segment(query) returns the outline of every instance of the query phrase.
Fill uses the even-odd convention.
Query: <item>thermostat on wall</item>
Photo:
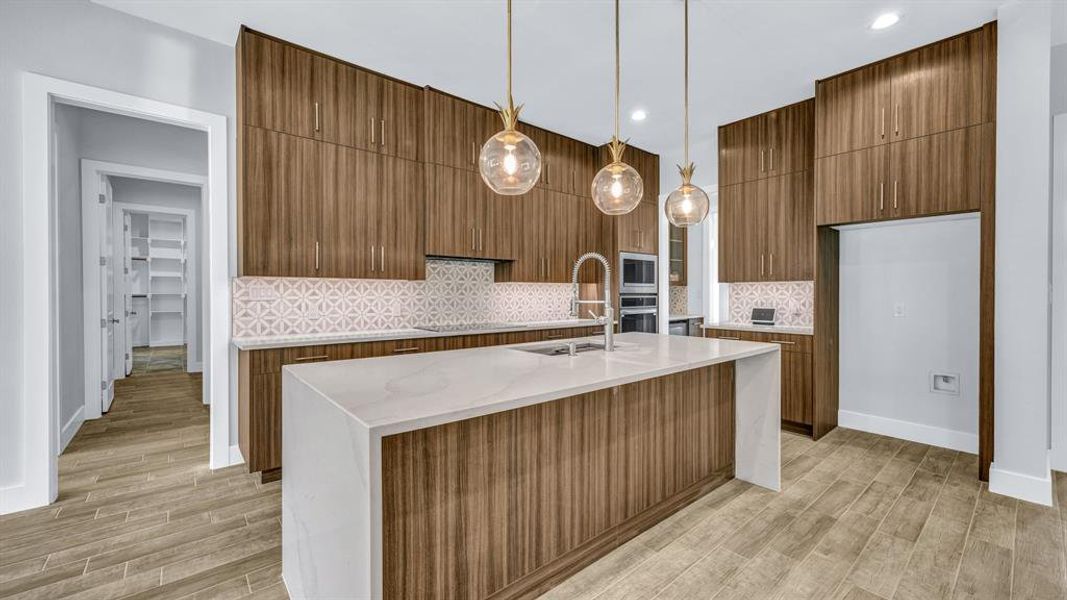
[[[773,326],[775,323],[775,308],[752,308],[751,321],[754,325],[769,325]]]

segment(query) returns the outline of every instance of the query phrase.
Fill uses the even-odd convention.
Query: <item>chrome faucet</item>
[[[599,323],[604,323],[605,349],[606,353],[614,351],[613,330],[614,326],[614,310],[611,304],[611,269],[610,264],[604,256],[595,252],[588,252],[579,257],[575,262],[572,272],[572,294],[570,314],[574,317],[578,317],[580,304],[598,304],[603,305],[604,316],[598,317],[590,311],[590,315]],[[585,261],[591,259],[597,260],[604,266],[604,300],[580,300],[578,278],[580,268]]]

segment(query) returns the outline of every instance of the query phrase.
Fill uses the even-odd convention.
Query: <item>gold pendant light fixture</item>
[[[684,0],[684,149],[684,158],[683,165],[677,165],[682,179],[682,184],[669,194],[664,206],[667,219],[673,226],[688,227],[698,224],[704,220],[709,212],[710,202],[708,195],[699,187],[690,183],[696,166],[689,161],[689,119],[688,115],[689,101],[689,29],[688,0]]]
[[[512,96],[512,0],[507,0],[507,107],[497,106],[505,128],[491,137],[481,148],[479,160],[479,170],[484,182],[495,192],[502,195],[521,195],[533,188],[539,178],[541,170],[541,154],[535,143],[529,138],[516,130],[518,120],[522,105],[515,107]]]
[[[638,206],[643,196],[643,182],[638,172],[632,167],[621,161],[627,144],[619,139],[620,49],[619,0],[615,0],[615,105],[614,134],[609,146],[612,161],[597,173],[592,183],[592,198],[599,210],[608,215],[622,215],[630,212]]]

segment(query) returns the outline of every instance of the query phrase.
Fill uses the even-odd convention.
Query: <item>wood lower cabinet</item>
[[[381,438],[382,499],[382,593],[384,598],[533,598],[733,477],[735,363],[725,363],[428,428]]]
[[[470,348],[591,336],[602,333],[602,327],[575,327],[538,330],[524,330],[492,334],[480,334],[351,343],[244,351],[239,352],[239,404],[238,408],[239,444],[250,472],[263,472],[266,479],[277,478],[281,465],[281,370],[284,365],[335,360],[345,360]]]
[[[781,344],[781,414],[784,429],[811,435],[814,409],[813,337],[808,335],[785,334],[717,329],[706,329],[704,336],[711,338]]]

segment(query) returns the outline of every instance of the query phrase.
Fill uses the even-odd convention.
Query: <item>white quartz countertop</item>
[[[718,323],[703,323],[704,329],[719,329],[739,331],[746,331],[789,334],[804,335],[813,335],[813,327],[809,326],[790,326],[776,325],[772,326],[760,325],[756,325],[749,323],[725,322]]]
[[[357,342],[383,341],[405,339],[441,337],[464,335],[476,335],[511,332],[526,330],[537,330],[561,328],[590,327],[599,325],[594,319],[566,319],[568,320],[528,322],[511,324],[507,327],[498,327],[473,330],[449,331],[433,331],[413,328],[384,330],[323,333],[256,337],[234,337],[230,342],[240,350],[256,350]]]
[[[669,314],[669,321],[676,321],[698,319],[703,318],[703,315],[695,314]]]
[[[388,435],[475,417],[674,373],[779,351],[779,345],[772,344],[641,333],[616,334],[616,352],[591,351],[574,356],[546,356],[517,350],[523,347],[556,345],[560,342],[542,342],[397,356],[284,366],[283,380],[294,376],[342,409],[361,425],[377,435]],[[595,341],[600,337],[581,338]]]

